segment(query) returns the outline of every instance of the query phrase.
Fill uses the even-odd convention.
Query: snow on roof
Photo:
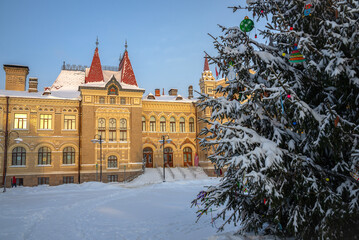
[[[61,70],[61,71],[57,78],[51,87],[51,91],[65,90],[70,91],[78,91],[78,86],[84,83],[85,81],[85,72],[81,71],[80,71]]]
[[[93,82],[85,83],[85,77],[89,72],[89,68],[86,68],[85,72],[83,71],[78,71],[62,70],[57,78],[51,87],[52,93],[56,91],[62,90],[71,91],[78,91],[78,86],[104,87],[107,82],[111,80],[113,75],[120,84],[123,89],[128,89],[145,90],[137,86],[126,84],[121,82],[121,71],[115,71],[103,70],[104,82]]]
[[[184,98],[180,100],[176,100],[176,98],[181,95],[177,95],[175,96],[167,95],[155,96],[155,99],[150,99],[146,98],[150,95],[154,96],[153,95],[151,92],[150,94],[146,95],[143,96],[142,100],[145,101],[153,101],[170,102],[186,102],[190,103],[195,102],[198,100],[194,98],[190,99],[183,97],[181,98]]]
[[[47,95],[43,95],[42,96],[43,92],[34,92],[20,91],[0,90],[0,97],[6,97],[4,96],[23,98],[30,98],[51,99],[60,99],[79,100],[80,98],[80,92],[76,91],[67,90],[51,91],[51,94]]]

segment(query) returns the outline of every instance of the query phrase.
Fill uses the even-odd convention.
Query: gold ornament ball
[[[283,58],[286,54],[287,53],[282,53]]]
[[[326,178],[327,183],[329,180],[329,178]]]

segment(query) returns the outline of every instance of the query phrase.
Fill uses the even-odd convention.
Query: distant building
[[[46,184],[54,185],[99,180],[102,161],[102,182],[121,181],[125,178],[132,178],[142,173],[143,162],[148,167],[162,167],[164,156],[169,167],[186,167],[195,165],[195,155],[199,156],[199,163],[209,174],[213,174],[213,167],[207,159],[207,153],[200,150],[197,137],[203,125],[198,119],[211,116],[209,112],[203,112],[196,108],[196,101],[193,97],[193,87],[189,86],[188,97],[178,95],[177,89],[170,89],[166,95],[160,88],[144,96],[145,90],[138,86],[130,61],[127,46],[118,69],[105,70],[101,65],[97,45],[90,68],[68,66],[64,64],[60,73],[52,86],[41,91],[37,89],[38,78],[29,78],[29,86],[26,92],[26,79],[30,69],[26,66],[4,65],[6,80],[5,90],[0,90],[0,167],[3,181],[6,166],[7,185],[10,186],[10,178],[15,175],[20,185],[31,186]],[[202,92],[212,95],[219,82],[215,80],[211,72],[206,57],[204,69],[199,85]],[[172,141],[165,144],[164,155],[161,140],[162,135],[168,135]],[[90,141],[100,138],[104,140],[101,144]]]

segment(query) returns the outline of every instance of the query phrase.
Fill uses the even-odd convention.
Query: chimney
[[[160,91],[160,89],[155,89],[155,94],[156,98],[157,96],[161,96]]]
[[[38,92],[38,88],[37,90],[38,84],[38,78],[32,77],[34,78],[29,78],[29,85],[28,92]]]
[[[188,88],[188,99],[194,98],[193,97],[193,87],[191,84]]]
[[[51,92],[50,87],[44,87],[44,91],[42,95],[51,95]]]
[[[169,93],[170,96],[177,96],[178,89],[170,89],[168,93]]]
[[[3,65],[6,75],[5,86],[5,90],[21,91],[25,91],[26,87],[26,79],[29,72],[29,68],[27,66],[13,65],[9,65],[5,64]]]

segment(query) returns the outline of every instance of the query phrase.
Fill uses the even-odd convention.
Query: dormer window
[[[108,88],[108,95],[118,95],[118,88],[116,86],[112,85]]]

